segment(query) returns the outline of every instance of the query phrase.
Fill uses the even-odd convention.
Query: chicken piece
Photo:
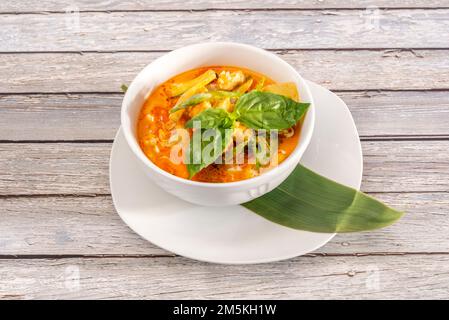
[[[242,84],[245,80],[245,76],[242,71],[228,72],[230,71],[221,71],[219,75],[217,82],[219,88],[223,90],[231,90],[235,88],[238,85]]]

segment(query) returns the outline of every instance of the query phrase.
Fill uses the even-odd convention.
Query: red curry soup
[[[214,66],[194,69],[175,76],[157,87],[146,100],[140,112],[138,123],[138,141],[145,155],[161,169],[176,176],[196,181],[221,183],[238,181],[258,176],[278,165],[290,155],[298,144],[302,121],[309,104],[301,102],[295,83],[277,83],[262,74],[243,68],[224,66]],[[204,139],[200,141],[192,137],[196,134]],[[206,134],[209,140],[205,139]]]

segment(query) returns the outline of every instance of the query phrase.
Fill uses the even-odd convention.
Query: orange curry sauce
[[[202,74],[208,70],[212,69],[218,74],[223,70],[231,72],[241,70],[246,76],[250,76],[254,80],[249,90],[253,90],[261,81],[266,85],[275,83],[267,77],[250,70],[238,67],[218,66],[214,67],[204,67],[191,70],[178,75],[159,85],[151,94],[147,99],[141,110],[138,121],[138,140],[141,147],[146,156],[160,168],[176,176],[187,179],[189,176],[185,163],[175,164],[170,159],[171,147],[166,144],[174,128],[184,128],[185,123],[191,118],[189,112],[185,112],[177,122],[173,123],[169,118],[169,111],[176,103],[179,97],[170,97],[169,92],[170,84],[175,83],[181,83],[195,78]],[[212,164],[202,170],[193,177],[192,180],[206,182],[232,182],[247,179],[258,175],[263,172],[263,168],[256,170],[256,165],[245,163],[243,164]],[[295,148],[298,142],[301,125],[300,121],[295,128],[294,135],[288,138],[280,136],[278,150],[278,163],[280,163],[288,157]]]

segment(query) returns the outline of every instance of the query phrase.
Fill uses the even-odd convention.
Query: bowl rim
[[[185,185],[200,187],[209,187],[219,189],[234,187],[243,187],[249,185],[256,184],[274,175],[281,169],[286,169],[290,166],[295,165],[296,158],[300,158],[310,143],[314,129],[315,123],[315,109],[313,98],[306,82],[295,68],[274,53],[268,51],[251,45],[235,42],[203,42],[182,47],[171,51],[159,57],[144,67],[136,76],[132,81],[122,100],[121,113],[121,124],[126,141],[133,152],[146,166],[167,178],[173,181],[181,183]],[[183,50],[205,47],[212,46],[226,46],[248,50],[253,52],[259,55],[263,55],[282,64],[296,76],[300,84],[307,94],[309,98],[310,105],[304,117],[310,118],[310,127],[305,131],[303,126],[301,129],[301,137],[303,137],[302,144],[298,143],[292,153],[282,162],[274,168],[255,177],[243,180],[231,182],[219,182],[221,183],[194,181],[176,176],[160,168],[147,157],[136,140],[132,135],[129,128],[123,125],[126,121],[127,113],[127,107],[124,101],[131,100],[130,96],[137,79],[155,64],[174,55]]]

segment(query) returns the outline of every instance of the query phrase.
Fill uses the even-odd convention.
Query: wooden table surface
[[[211,2],[202,0],[76,1],[41,0],[35,1],[0,1],[0,299],[59,298],[358,298],[449,298],[449,0],[362,1],[312,0],[257,1],[225,0]],[[119,113],[122,96],[120,85],[131,81],[141,68],[167,51],[189,44],[213,40],[244,42],[271,50],[293,65],[302,75],[336,92],[349,105],[361,137],[364,156],[364,173],[362,190],[408,213],[399,223],[379,231],[339,235],[315,253],[286,261],[261,265],[229,266],[201,263],[171,254],[141,239],[120,220],[112,204],[108,181],[108,161],[114,135],[119,126]]]

